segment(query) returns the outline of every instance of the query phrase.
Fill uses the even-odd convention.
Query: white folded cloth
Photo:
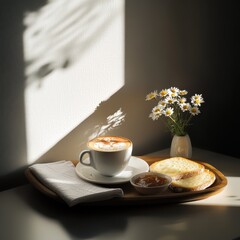
[[[90,202],[110,199],[116,197],[122,197],[124,194],[122,188],[112,188],[104,187],[94,184],[87,182],[79,177],[76,173],[74,164],[70,161],[62,160],[57,162],[45,163],[40,163],[29,166],[30,169],[37,178],[46,186],[53,191],[67,203],[70,207],[82,202]]]

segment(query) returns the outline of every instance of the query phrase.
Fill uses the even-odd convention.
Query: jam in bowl
[[[143,194],[155,194],[166,191],[171,183],[172,182],[172,178],[169,176],[164,174],[151,172],[143,172],[145,173],[140,173],[136,175],[133,176],[130,180],[131,185],[140,193]]]

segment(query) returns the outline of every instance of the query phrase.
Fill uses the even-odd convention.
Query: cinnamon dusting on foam
[[[131,141],[125,138],[121,137],[115,137],[111,136],[107,137],[106,136],[104,137],[98,137],[94,139],[89,142],[89,147],[90,147],[96,150],[105,151],[117,151],[122,150],[127,148],[131,145]]]

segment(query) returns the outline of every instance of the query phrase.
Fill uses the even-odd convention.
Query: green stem
[[[189,125],[187,124],[189,123],[193,116],[194,115],[190,115],[185,124],[185,125]]]
[[[182,136],[183,134],[184,136],[184,132],[174,119],[170,116],[168,117],[174,122],[178,129]]]

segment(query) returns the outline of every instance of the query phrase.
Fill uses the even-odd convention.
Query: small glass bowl
[[[140,173],[133,176],[130,180],[131,185],[136,189],[136,191],[142,194],[148,195],[153,194],[157,194],[166,191],[171,183],[172,183],[172,178],[169,176],[164,174],[151,172],[142,172],[144,173]]]

